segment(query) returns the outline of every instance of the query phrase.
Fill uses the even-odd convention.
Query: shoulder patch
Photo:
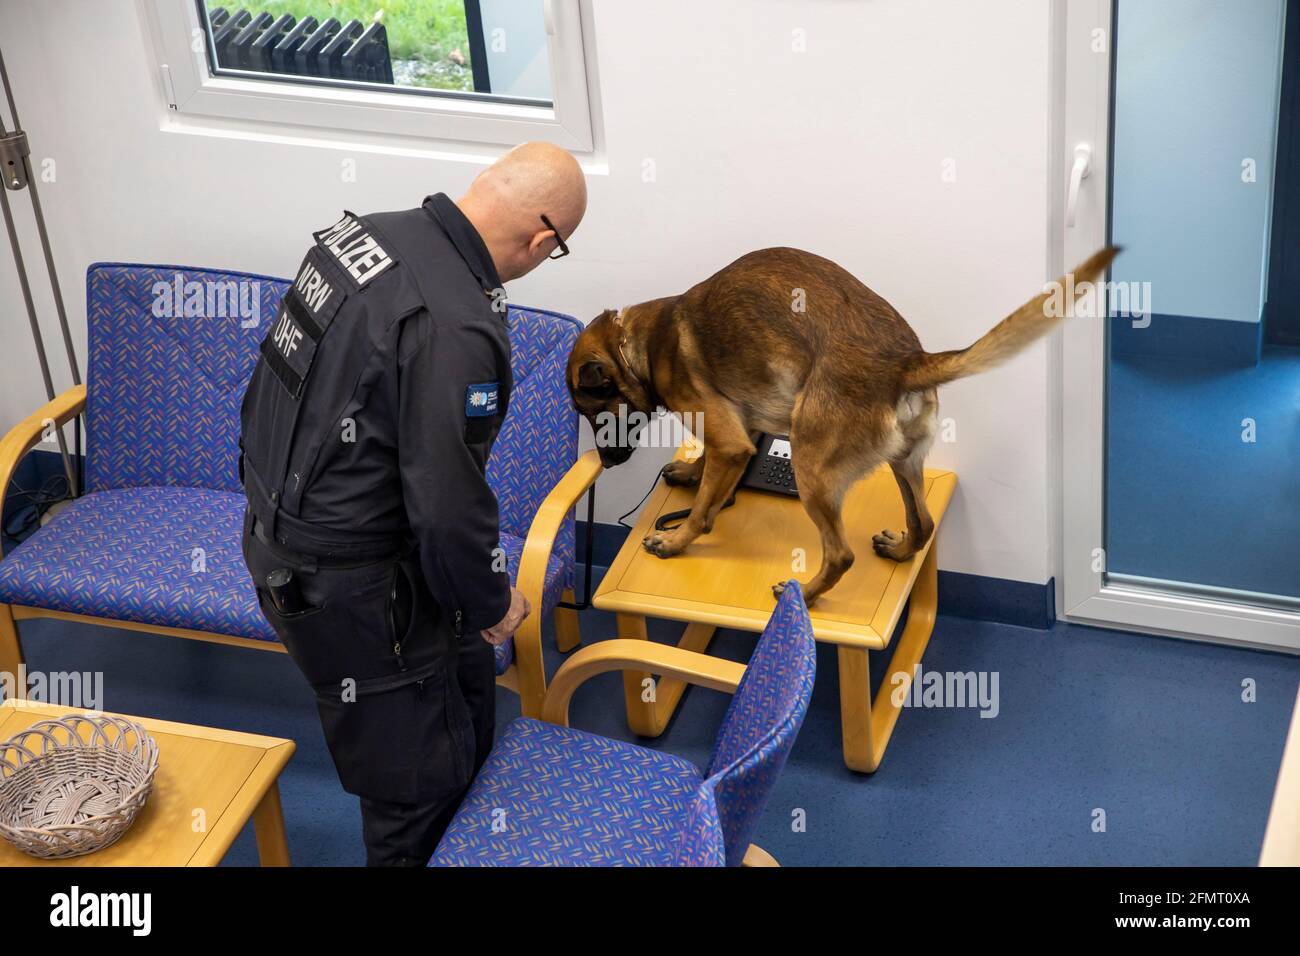
[[[320,232],[314,233],[314,238],[338,263],[355,284],[355,288],[360,288],[395,264],[392,254],[382,246],[364,222],[354,214],[345,211],[343,217],[332,226]]]
[[[317,339],[321,336],[339,310],[351,291],[343,287],[336,270],[330,268],[327,254],[317,245],[309,250],[294,281],[289,293],[296,298],[301,307],[300,311],[315,328]]]
[[[471,384],[466,390],[465,413],[467,418],[478,418],[496,415],[499,409],[499,382],[489,382],[491,383]]]

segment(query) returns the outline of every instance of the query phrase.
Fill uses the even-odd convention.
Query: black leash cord
[[[679,527],[681,521],[690,515],[692,509],[688,508],[663,514],[658,517],[655,522],[655,529],[659,531],[671,531]],[[735,497],[733,493],[722,506],[722,510],[735,504]],[[678,522],[669,527],[668,522]]]
[[[626,523],[625,519],[640,509],[653,491],[657,483],[659,478],[662,474],[662,470],[660,471],[643,497],[637,504],[618,519],[619,524],[630,530],[633,526]]]
[[[690,514],[692,509],[688,508],[663,514],[657,517],[654,527],[658,531],[668,531],[675,530],[686,517]],[[642,499],[631,509],[618,519],[619,524],[629,529],[633,527],[624,520],[633,513],[638,512],[653,491],[663,473],[662,468]],[[721,507],[726,508],[735,504],[735,497],[734,492]],[[670,527],[669,522],[678,522]]]

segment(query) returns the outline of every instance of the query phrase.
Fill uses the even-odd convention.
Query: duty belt
[[[355,535],[327,528],[291,515],[279,507],[278,494],[269,490],[246,457],[242,463],[252,521],[250,531],[273,549],[286,550],[325,566],[355,566],[401,555],[410,550],[410,544],[404,535],[390,535],[379,537]]]

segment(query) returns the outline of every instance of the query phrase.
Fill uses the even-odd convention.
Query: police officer
[[[564,243],[586,212],[586,188],[580,168],[569,154],[545,143],[520,145],[480,174],[460,200],[434,194],[417,209],[364,216],[347,213],[317,234],[262,346],[241,411],[241,475],[248,500],[243,539],[245,559],[265,614],[315,693],[324,734],[343,788],[359,797],[369,865],[424,865],[492,745],[494,730],[494,646],[511,636],[531,609],[510,583],[499,553],[498,506],[485,478],[486,462],[511,398],[510,353],[502,284],[567,251]]]

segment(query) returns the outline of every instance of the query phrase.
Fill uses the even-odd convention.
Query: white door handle
[[[1091,171],[1092,149],[1088,143],[1079,143],[1074,150],[1074,160],[1069,183],[1066,206],[1066,227],[1075,227],[1079,192],[1083,180],[1089,176]]]

